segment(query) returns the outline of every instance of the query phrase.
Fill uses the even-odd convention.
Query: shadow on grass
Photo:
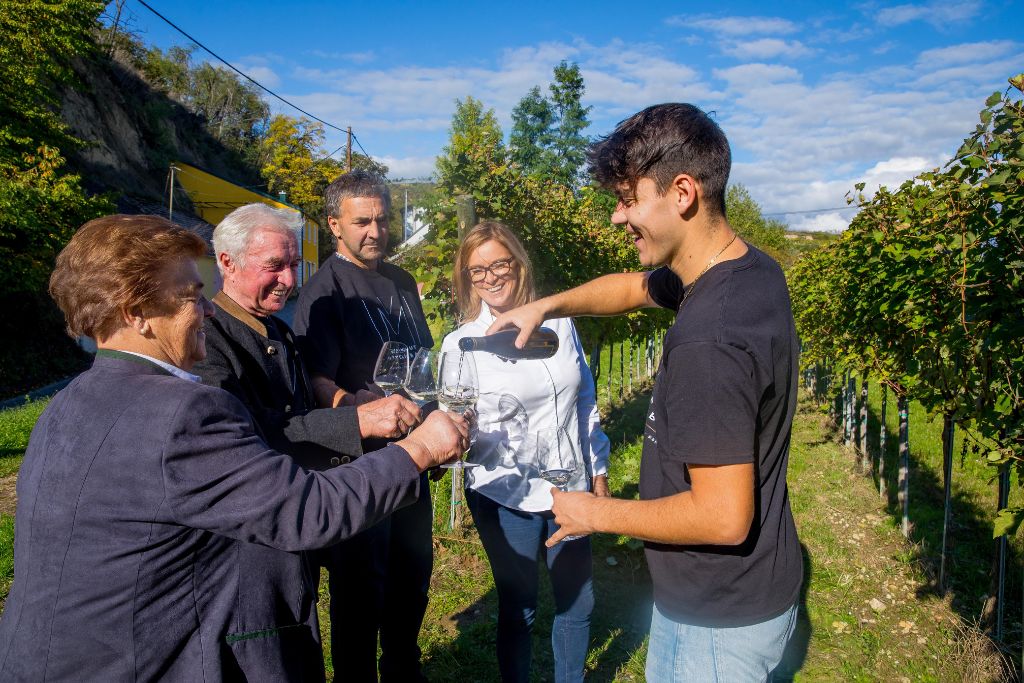
[[[981,475],[966,471],[955,452],[952,476],[951,519],[947,540],[946,591],[953,609],[965,623],[980,626],[992,640],[994,647],[1002,652],[1016,669],[1021,664],[1021,587],[1017,580],[1024,569],[1021,555],[1010,545],[1007,557],[1002,643],[995,640],[994,622],[983,623],[985,601],[997,591],[996,564],[997,541],[992,539],[992,519],[990,511],[980,507],[963,491],[957,489],[957,478]],[[944,508],[944,488],[941,458],[923,456],[920,451],[940,452],[939,445],[925,449],[917,444],[931,432],[941,432],[941,418],[936,418],[936,429],[922,429],[918,406],[911,408],[916,425],[911,423],[909,469],[909,513],[911,546],[908,558],[918,564],[930,581],[917,592],[919,596],[941,594],[938,580],[941,557]],[[886,510],[897,527],[901,524],[902,510],[898,497],[898,438],[894,428],[895,402],[890,393],[887,411],[888,433],[885,452],[881,453],[886,491]],[[880,414],[870,399],[867,418],[868,450],[871,455],[871,476],[878,491]],[[842,427],[833,424],[832,437],[837,443],[842,437]],[[996,488],[993,481],[990,493],[995,500]],[[1011,673],[1019,680],[1020,670]],[[877,384],[869,388],[877,394]]]
[[[592,538],[593,574],[595,605],[591,620],[587,681],[607,682],[619,680],[621,671],[628,669],[635,680],[642,672],[642,658],[636,654],[643,645],[649,628],[652,600],[650,579],[640,542],[626,542],[603,534]],[[457,634],[454,640],[424,652],[424,673],[430,680],[466,682],[500,681],[495,649],[498,610],[496,594],[493,587],[467,607],[449,617]],[[544,562],[540,562],[539,599],[533,634],[531,681],[553,681],[553,663],[551,641],[551,627],[554,615],[554,604]],[[602,423],[614,447],[633,439],[641,433],[650,395],[646,392],[613,407]],[[637,485],[634,480],[612,491],[616,497],[636,497]]]

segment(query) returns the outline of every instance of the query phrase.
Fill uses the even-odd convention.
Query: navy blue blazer
[[[251,543],[295,552],[328,546],[370,526],[417,497],[420,477],[407,452],[394,445],[340,468],[320,472],[303,469],[290,458],[268,449],[255,433],[250,417],[238,399],[225,391],[175,377],[145,360],[100,355],[92,366],[53,399],[34,428],[17,484],[14,582],[0,622],[0,681],[68,680],[127,681],[159,679],[177,681],[272,680],[291,674],[267,670],[258,641],[263,638],[289,638],[288,629],[269,628],[276,608],[251,593],[249,582],[259,582],[239,559]]]

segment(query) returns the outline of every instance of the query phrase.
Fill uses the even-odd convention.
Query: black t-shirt
[[[748,539],[739,546],[680,546],[646,543],[646,555],[652,577],[656,604],[662,613],[678,622],[711,627],[747,626],[776,617],[796,602],[802,581],[802,556],[790,508],[786,480],[791,427],[797,401],[798,345],[784,274],[776,262],[752,246],[743,257],[718,264],[702,276],[682,306],[683,284],[668,267],[651,273],[648,281],[651,298],[665,308],[679,309],[674,324],[667,333],[645,432],[640,477],[640,498],[655,499],[690,490],[687,464],[716,465],[755,463],[754,519]]]
[[[413,354],[418,347],[433,347],[433,341],[426,322],[415,281],[407,272],[392,264],[380,262],[376,270],[364,269],[335,255],[329,258],[300,291],[295,312],[294,325],[300,353],[312,372],[330,378],[345,391],[353,393],[373,385],[373,371],[379,351],[386,341],[400,341],[409,345]]]

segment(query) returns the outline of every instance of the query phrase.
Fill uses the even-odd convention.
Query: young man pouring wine
[[[661,267],[655,271],[609,275],[498,316],[489,331],[518,326],[520,343],[546,319],[557,316],[614,315],[653,305],[676,310],[676,321],[666,336],[644,435],[639,501],[599,497],[589,493],[552,491],[558,532],[547,542],[552,546],[568,535],[608,532],[644,539],[655,592],[646,674],[650,681],[765,681],[779,662],[795,623],[802,573],[801,551],[789,505],[786,478],[791,427],[797,399],[798,344],[784,274],[771,258],[738,238],[725,217],[725,192],[732,156],[724,133],[703,111],[687,103],[652,106],[624,121],[589,151],[590,171],[599,184],[616,193],[619,200],[611,218],[632,236],[643,267]]]

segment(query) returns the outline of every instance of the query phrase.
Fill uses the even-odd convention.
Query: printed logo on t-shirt
[[[402,292],[398,291],[398,295],[400,304],[397,316],[391,312],[394,306],[393,296],[386,307],[378,297],[377,305],[367,304],[366,298],[361,300],[366,315],[382,344],[391,341],[402,341],[418,347],[423,346],[422,340],[418,329],[414,322],[411,310]],[[403,335],[403,324],[405,331]]]
[[[657,444],[657,435],[655,425],[655,412],[653,409],[653,398],[652,396],[651,404],[649,408],[649,413],[645,425],[645,431],[644,433],[645,439],[655,445]]]

